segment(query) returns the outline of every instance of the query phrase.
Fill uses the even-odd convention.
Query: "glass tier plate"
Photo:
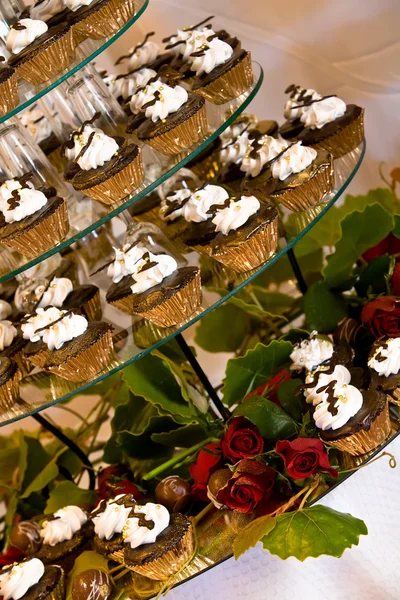
[[[110,206],[106,206],[102,204],[85,197],[84,200],[69,201],[68,209],[71,226],[70,230],[62,242],[45,253],[33,259],[27,259],[18,253],[5,249],[0,252],[0,282],[10,279],[54,254],[61,251],[99,227],[148,194],[169,178],[206,148],[210,144],[242,113],[255,96],[260,88],[263,80],[263,72],[261,66],[253,62],[254,83],[248,90],[237,98],[223,105],[217,106],[206,101],[207,114],[209,126],[209,135],[204,139],[185,152],[173,157],[166,157],[148,147],[144,148],[143,155],[146,177],[144,182],[133,196]],[[148,175],[155,170],[150,168],[156,164],[160,165],[160,173],[157,178]]]
[[[133,25],[140,17],[144,12],[148,6],[150,0],[136,0],[136,14],[115,34],[101,40],[86,40],[76,48],[76,57],[73,63],[66,69],[57,75],[54,79],[39,86],[34,86],[24,81],[19,80],[19,88],[20,102],[18,106],[0,118],[0,124],[6,121],[34,103],[42,97],[65,81],[102,53]]]
[[[58,377],[41,372],[29,376],[21,383],[21,399],[8,411],[0,415],[0,426],[18,420],[61,402],[103,380],[160,346],[195,323],[215,308],[223,304],[289,251],[319,220],[341,196],[350,183],[359,168],[365,153],[365,142],[355,150],[344,157],[335,161],[335,190],[318,205],[312,209],[295,213],[296,217],[291,238],[281,238],[278,252],[260,267],[250,272],[239,274],[225,268],[219,263],[210,260],[206,266],[202,260],[201,269],[203,288],[203,298],[201,306],[187,321],[174,328],[160,328],[143,319],[134,319],[107,304],[104,299],[110,281],[103,272],[90,279],[101,289],[103,308],[103,320],[109,321],[114,327],[114,336],[115,358],[108,368],[93,380],[80,384],[69,382]],[[190,264],[199,264],[199,255],[194,252],[187,256]]]

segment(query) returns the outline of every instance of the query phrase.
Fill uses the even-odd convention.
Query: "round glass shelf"
[[[135,320],[105,303],[104,297],[110,282],[103,273],[93,277],[93,282],[101,288],[104,311],[103,319],[113,324],[115,333],[114,340],[116,358],[106,371],[97,376],[94,380],[81,384],[72,383],[44,372],[39,372],[25,378],[20,387],[20,400],[8,411],[0,414],[0,427],[41,411],[87,389],[93,385],[98,383],[159,347],[195,323],[215,308],[223,304],[281,258],[314,226],[342,195],[357,172],[365,154],[365,141],[358,148],[344,157],[335,161],[335,190],[316,207],[296,214],[296,225],[292,227],[293,233],[292,239],[282,238],[278,252],[260,267],[250,272],[238,274],[226,269],[219,263],[212,261],[212,267],[200,263],[203,285],[203,300],[200,308],[185,322],[174,328],[160,328],[142,319]],[[191,264],[199,264],[199,255],[193,253],[189,256]]]
[[[218,137],[226,128],[230,126],[245,109],[256,95],[262,85],[263,77],[263,72],[260,65],[253,63],[254,81],[253,85],[237,98],[223,105],[217,106],[206,101],[207,114],[209,126],[209,135],[204,139],[185,152],[173,157],[167,157],[145,146],[143,153],[144,168],[146,175],[145,181],[130,198],[115,203],[111,206],[106,206],[88,198],[84,199],[84,208],[79,200],[73,203],[69,203],[70,230],[63,241],[53,248],[34,259],[28,259],[19,254],[6,249],[0,251],[0,283],[12,278],[27,269],[39,263],[52,255],[61,251],[99,227],[148,194],[168,179],[181,168],[194,158]],[[160,173],[157,178],[148,174],[155,172],[152,166],[160,164]]]
[[[20,98],[20,104],[7,114],[0,118],[0,124],[15,116],[23,110],[36,102],[42,97],[65,81],[102,53],[132,26],[140,17],[144,12],[148,6],[150,0],[136,0],[136,13],[128,23],[112,36],[99,40],[86,40],[76,48],[76,59],[69,67],[59,74],[52,80],[40,86],[35,87],[25,82],[19,86]]]

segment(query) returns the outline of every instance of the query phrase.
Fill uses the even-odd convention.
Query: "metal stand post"
[[[291,247],[287,253],[292,269],[297,280],[298,284],[300,290],[303,295],[307,292],[308,287],[306,282],[304,278],[299,265],[295,256],[293,249]]]

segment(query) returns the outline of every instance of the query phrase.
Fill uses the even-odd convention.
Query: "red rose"
[[[330,466],[329,459],[322,442],[318,439],[306,438],[299,438],[291,442],[286,440],[278,441],[276,445],[276,453],[283,458],[285,467],[290,477],[294,479],[303,479],[312,475],[318,472],[327,472],[333,477],[338,478],[338,472]]]
[[[200,500],[207,502],[207,484],[210,476],[216,469],[221,460],[221,448],[220,443],[209,443],[198,453],[196,463],[190,467],[189,471],[194,483],[191,488],[191,494]]]
[[[0,555],[0,569],[5,566],[10,565],[16,562],[19,562],[26,558],[27,554],[14,547],[10,547],[5,553]]]
[[[236,462],[243,458],[250,458],[258,455],[263,452],[264,442],[262,437],[256,425],[246,418],[242,416],[238,416],[231,419],[228,429],[221,440],[222,451],[225,457],[232,462]]]
[[[361,313],[361,319],[370,330],[373,335],[378,339],[382,337],[389,337],[393,338],[400,337],[400,299],[395,296],[382,296],[365,304]]]
[[[291,379],[291,373],[286,369],[282,369],[268,382],[259,387],[245,397],[244,401],[254,395],[265,396],[271,401],[278,405],[280,405],[278,398],[278,391],[281,384],[285,381]]]
[[[100,496],[100,499],[106,499],[121,494],[132,494],[137,502],[144,498],[143,493],[127,478],[128,470],[124,465],[113,465],[106,468],[101,471],[98,476],[98,492]]]
[[[385,254],[393,255],[400,253],[400,239],[396,237],[393,233],[389,233],[383,240],[363,253],[362,258],[368,263],[372,262],[376,258]]]
[[[217,492],[216,497],[217,502],[225,506],[231,510],[247,514],[251,514],[260,504],[267,501],[271,495],[275,480],[275,470],[268,466],[256,460],[244,459],[238,463],[233,475],[221,489]]]
[[[392,293],[396,295],[396,296],[400,296],[400,263],[396,263],[395,266],[394,270],[392,275],[390,284]]]

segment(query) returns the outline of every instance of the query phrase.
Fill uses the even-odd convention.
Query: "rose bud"
[[[156,487],[155,494],[156,502],[163,505],[172,513],[183,512],[188,508],[191,502],[190,484],[181,477],[172,475],[162,480]]]

